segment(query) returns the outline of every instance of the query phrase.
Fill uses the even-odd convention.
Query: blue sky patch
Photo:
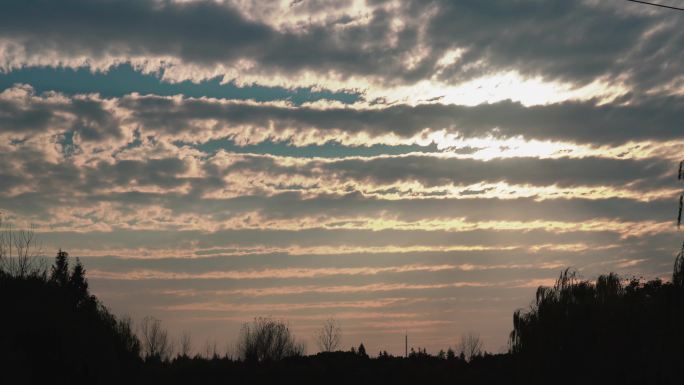
[[[347,103],[354,103],[360,99],[361,95],[356,93],[321,91],[313,91],[309,88],[299,88],[289,89],[281,87],[268,87],[260,86],[238,87],[233,83],[221,84],[220,77],[197,83],[187,81],[172,83],[163,81],[159,75],[141,73],[128,64],[123,64],[104,72],[94,72],[86,68],[75,69],[47,67],[27,67],[6,73],[0,73],[0,89],[6,89],[18,83],[29,84],[38,92],[57,91],[68,95],[90,93],[98,93],[104,97],[118,97],[135,92],[142,94],[152,94],[167,96],[182,94],[187,97],[205,97],[246,100],[251,99],[262,102],[280,100],[288,100],[296,105],[326,99]]]

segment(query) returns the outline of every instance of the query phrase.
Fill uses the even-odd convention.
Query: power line
[[[677,7],[668,5],[653,3],[645,1],[635,0],[626,0],[626,1],[643,4],[658,7],[670,9],[680,11],[684,11],[684,8]]]

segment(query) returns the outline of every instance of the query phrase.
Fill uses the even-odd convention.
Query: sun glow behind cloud
[[[565,84],[542,79],[525,77],[514,71],[488,75],[458,84],[446,83],[435,80],[425,80],[409,86],[384,89],[369,84],[361,89],[365,89],[369,99],[384,98],[387,102],[415,104],[436,102],[472,106],[484,103],[493,103],[505,100],[510,100],[528,106],[556,103],[571,100],[585,100],[594,99],[601,103],[609,102],[628,92],[628,88],[601,80],[579,87],[570,83]]]

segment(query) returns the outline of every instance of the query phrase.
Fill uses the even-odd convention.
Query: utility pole
[[[408,358],[408,339],[407,332],[405,332],[405,358]]]

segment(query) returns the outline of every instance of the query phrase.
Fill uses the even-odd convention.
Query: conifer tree
[[[76,262],[69,280],[69,284],[76,294],[77,297],[80,301],[88,298],[88,283],[85,277],[85,270],[79,259],[77,257]]]
[[[64,287],[69,283],[68,253],[60,249],[57,254],[54,264],[52,267],[50,279],[58,285]]]
[[[365,347],[363,343],[361,343],[358,348],[357,353],[359,356],[364,357],[368,357]]]

